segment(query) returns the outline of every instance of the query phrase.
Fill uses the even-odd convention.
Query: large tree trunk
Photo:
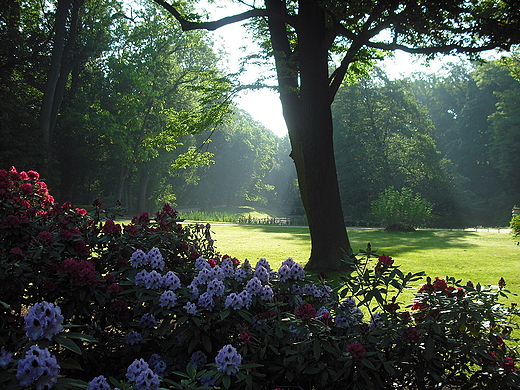
[[[280,97],[290,137],[292,149],[291,155],[296,166],[301,196],[306,212],[311,236],[312,250],[306,268],[313,271],[333,271],[342,269],[341,258],[352,253],[344,221],[333,149],[333,129],[328,78],[328,56],[327,33],[323,11],[315,1],[300,1],[300,21],[305,27],[298,31],[298,58],[288,58],[289,49],[284,24],[276,20],[269,20],[280,90]],[[266,1],[266,6],[276,8],[284,5],[277,0]],[[295,66],[299,69],[300,80],[298,85],[297,74]]]

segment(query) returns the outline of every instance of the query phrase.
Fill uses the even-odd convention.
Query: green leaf
[[[360,361],[363,365],[372,370],[376,370],[376,368],[371,361],[365,358],[362,358]]]
[[[72,389],[76,388],[81,389],[85,389],[88,385],[88,383],[84,381],[77,379],[63,377],[59,377],[58,381],[54,387],[52,388],[60,389],[58,388],[68,389]]]
[[[238,310],[238,314],[243,318],[249,323],[252,321],[251,318],[251,316],[244,310]]]
[[[318,340],[314,340],[313,343],[313,352],[315,360],[319,360],[319,358],[321,354],[321,348],[320,343]]]
[[[84,334],[75,332],[66,332],[61,334],[61,336],[66,337],[64,338],[77,339],[83,341],[97,343],[98,341],[93,337],[89,335]]]
[[[227,389],[229,388],[231,384],[231,380],[230,376],[226,375],[222,378],[222,382],[225,388]]]
[[[66,369],[71,369],[76,370],[83,371],[83,369],[79,363],[76,360],[72,359],[67,359],[65,360],[61,360],[58,362],[60,367]]]
[[[55,341],[65,348],[70,350],[75,353],[80,355],[83,353],[82,352],[79,346],[71,340],[60,335],[57,335],[53,337]]]
[[[202,337],[202,343],[204,348],[207,352],[211,352],[212,350],[212,346],[211,341],[209,337],[210,336],[204,335]]]

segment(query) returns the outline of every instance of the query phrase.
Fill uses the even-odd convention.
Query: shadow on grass
[[[365,249],[367,243],[370,242],[374,248],[380,248],[379,253],[388,248],[392,248],[392,252],[395,256],[422,250],[446,249],[451,248],[468,248],[474,246],[474,242],[467,242],[475,239],[479,233],[468,231],[420,230],[413,232],[388,232],[378,229],[348,229],[349,238],[354,251],[357,252],[361,249]],[[277,239],[282,240],[309,242],[310,238],[308,228],[283,226],[259,226],[241,226],[242,229],[250,231],[252,236],[257,232],[264,234],[273,234]]]
[[[376,248],[380,248],[379,253],[386,248],[392,248],[392,254],[396,256],[421,250],[433,250],[455,248],[463,249],[474,246],[474,242],[467,242],[475,239],[478,235],[477,233],[468,231],[439,231],[421,230],[413,232],[386,232],[382,230],[361,230],[353,229],[348,231],[350,240],[354,250],[364,249],[365,245],[369,242]],[[354,246],[358,244],[359,248]]]

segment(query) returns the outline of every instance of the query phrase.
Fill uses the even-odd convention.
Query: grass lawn
[[[425,271],[427,275],[443,277],[450,276],[460,279],[465,283],[469,280],[484,285],[496,285],[502,276],[507,284],[507,289],[520,295],[520,246],[516,245],[509,234],[478,231],[438,231],[422,230],[409,233],[389,232],[373,229],[351,229],[348,234],[355,252],[366,247],[366,243],[370,242],[373,248],[379,248],[378,254],[387,254],[393,257],[396,265],[400,265],[404,272],[414,272]],[[285,258],[290,257],[304,265],[310,252],[310,238],[307,228],[267,226],[242,226],[221,224],[213,224],[212,229],[217,249],[222,254],[228,254],[242,260],[249,259],[253,266],[260,257],[266,257],[273,267],[278,267]],[[519,297],[511,297],[510,302],[518,302]]]

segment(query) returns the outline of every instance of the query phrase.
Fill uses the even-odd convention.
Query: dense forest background
[[[149,2],[133,9],[110,0],[64,0],[64,9],[55,8],[52,1],[11,1],[0,10],[0,168],[7,169],[14,164],[19,170],[39,170],[58,202],[70,201],[76,205],[87,205],[99,197],[108,208],[119,201],[128,214],[156,210],[164,201],[186,208],[210,209],[223,205],[261,205],[284,215],[302,211],[288,137],[279,138],[231,102],[236,90],[233,78],[218,67],[219,57],[207,35],[199,31],[182,33],[177,24]],[[410,188],[434,204],[432,227],[505,226],[510,221],[512,207],[520,202],[520,58],[513,53],[509,58],[483,63],[462,62],[447,65],[436,75],[417,73],[407,78],[393,80],[376,67],[370,75],[340,89],[333,107],[337,166],[347,224],[371,224],[370,204],[387,188]]]

